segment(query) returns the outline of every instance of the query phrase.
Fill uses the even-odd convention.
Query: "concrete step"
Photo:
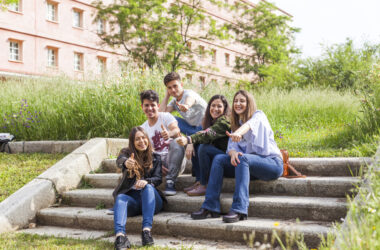
[[[249,216],[267,218],[293,219],[298,218],[302,220],[333,221],[338,221],[346,216],[346,198],[330,198],[308,197],[280,196],[256,195],[249,198]],[[112,207],[114,202],[112,195],[113,189],[79,189],[67,192],[63,195],[65,204],[73,206],[94,207]],[[182,192],[178,192],[176,196],[167,196],[168,203],[164,209],[165,211],[190,213],[198,210],[201,206],[204,200],[204,196],[198,197],[190,197],[186,194]],[[221,208],[223,213],[227,213],[232,203],[232,193],[223,193],[221,196]]]
[[[360,168],[371,162],[371,158],[340,157],[335,158],[290,158],[290,163],[299,171],[303,174],[309,176],[356,176],[360,174]],[[116,164],[116,159],[104,159],[102,167],[103,171],[107,173],[113,173],[118,171]],[[187,174],[191,174],[191,161],[187,161],[185,172]]]
[[[188,214],[180,213],[162,212],[154,216],[153,234],[177,236],[192,237],[203,239],[234,241],[244,242],[243,235],[255,232],[255,240],[262,241],[266,235],[270,237],[274,229],[281,235],[290,234],[293,232],[304,235],[305,242],[310,247],[317,247],[320,241],[320,235],[326,236],[329,230],[330,223],[323,222],[307,221],[296,222],[295,220],[289,220],[267,219],[251,217],[246,220],[231,224],[223,223],[220,218],[201,220],[192,220]],[[107,215],[105,209],[98,210],[91,208],[69,207],[60,207],[58,208],[49,208],[41,210],[37,216],[37,221],[40,225],[44,225],[75,228],[80,228],[100,230],[113,230],[113,215]],[[128,233],[137,233],[141,231],[142,216],[137,216],[128,218],[126,229]]]
[[[256,180],[250,183],[250,193],[259,194],[282,195],[309,196],[328,197],[346,197],[347,194],[351,194],[353,187],[360,184],[360,179],[356,177],[321,177],[309,176],[311,177],[292,179],[282,178],[272,181],[266,181]],[[115,174],[109,173],[107,174],[88,174],[84,177],[87,183],[96,188],[112,188],[116,187],[121,174]],[[176,189],[180,190],[193,184],[195,180],[191,175],[180,175],[176,184]],[[223,182],[222,192],[234,192],[235,183],[235,179],[231,178],[225,178]],[[164,188],[163,183],[159,188]]]
[[[229,242],[218,240],[207,240],[197,239],[190,237],[176,237],[153,234],[154,242],[154,246],[157,247],[175,249],[215,249],[250,249],[247,245],[240,242]],[[113,232],[109,231],[94,230],[90,230],[74,228],[47,226],[37,226],[39,227],[21,230],[19,232],[28,234],[46,236],[51,236],[59,238],[71,238],[84,240],[91,239],[106,241],[113,243],[115,239]],[[141,240],[141,233],[129,233],[128,238],[131,243],[133,248],[142,247]]]

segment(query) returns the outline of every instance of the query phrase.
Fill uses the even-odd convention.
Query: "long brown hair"
[[[208,103],[204,117],[202,123],[202,128],[205,129],[209,128],[215,121],[211,116],[210,111],[211,105],[214,100],[220,99],[222,102],[224,107],[224,111],[222,115],[220,116],[225,116],[229,115],[230,111],[229,105],[227,99],[222,95],[217,95],[219,94],[212,96]]]
[[[242,123],[244,123],[250,119],[256,111],[257,109],[256,103],[254,98],[253,95],[248,92],[244,90],[239,90],[239,91],[235,93],[233,100],[232,106],[231,121],[231,129],[232,131],[236,131],[240,126],[239,120],[239,115],[235,112],[234,108],[234,104],[236,96],[239,94],[243,95],[246,99],[247,103],[246,108],[243,114],[241,115],[243,116]]]
[[[129,138],[129,147],[127,148],[122,149],[119,155],[122,154],[126,154],[129,158],[132,154],[134,154],[134,158],[137,163],[133,168],[128,168],[127,171],[128,177],[131,178],[135,175],[137,180],[141,179],[145,172],[146,171],[152,168],[153,158],[153,148],[148,136],[144,129],[141,127],[133,127],[130,133]],[[135,146],[135,139],[137,132],[142,132],[147,139],[148,141],[148,146],[146,150],[142,152],[138,151]]]

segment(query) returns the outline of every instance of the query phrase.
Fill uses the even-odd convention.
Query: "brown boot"
[[[191,196],[201,196],[205,195],[206,191],[206,186],[200,185],[197,186],[197,187],[187,192],[188,195]]]
[[[184,188],[184,192],[187,193],[187,192],[192,190],[198,186],[199,184],[200,186],[200,182],[198,181],[197,180],[194,184],[186,188]]]

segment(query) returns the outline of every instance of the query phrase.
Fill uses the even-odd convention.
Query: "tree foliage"
[[[118,0],[113,3],[108,5],[104,5],[101,0],[97,0],[96,5],[98,11],[96,19],[106,20],[109,24],[109,31],[98,35],[107,44],[114,47],[120,46],[124,48],[128,55],[132,57],[138,64],[147,66],[151,68],[156,65],[169,64],[173,71],[180,67],[191,67],[193,64],[192,56],[196,53],[196,49],[189,46],[192,40],[213,40],[215,37],[222,38],[226,37],[227,29],[217,25],[215,20],[205,14],[202,5],[206,2],[217,4],[217,1],[213,0],[204,1],[198,0],[181,1],[181,0],[170,1],[170,5],[166,0],[148,0],[144,1],[126,0]],[[207,22],[207,25],[200,25]]]
[[[16,3],[20,0],[0,0],[0,8],[2,9],[6,9],[6,8],[9,4]]]
[[[276,14],[277,8],[272,4],[261,0],[254,8],[247,8],[243,5],[239,4],[235,5],[236,17],[237,23],[228,27],[234,31],[236,41],[246,46],[250,51],[249,56],[237,58],[234,70],[238,73],[253,73],[259,78],[255,81],[263,82],[264,78],[273,74],[273,67],[278,67],[278,64],[287,64],[290,60],[292,54],[300,52],[293,46],[294,34],[300,29],[289,26],[291,19],[288,15]]]

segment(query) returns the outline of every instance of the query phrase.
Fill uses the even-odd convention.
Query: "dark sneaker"
[[[115,244],[115,249],[118,250],[124,250],[132,247],[131,246],[131,245],[129,241],[127,236],[125,236],[121,235],[121,236],[116,237]]]
[[[144,246],[149,245],[153,245],[154,243],[151,233],[151,231],[147,230],[143,230],[142,233],[142,245]]]
[[[176,194],[176,191],[174,182],[170,180],[168,180],[166,184],[166,188],[165,189],[164,194],[168,196],[172,196]]]

